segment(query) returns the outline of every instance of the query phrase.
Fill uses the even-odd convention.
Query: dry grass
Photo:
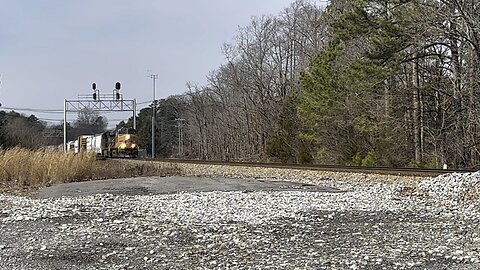
[[[0,191],[11,193],[20,193],[32,191],[42,187],[49,186],[53,184],[98,179],[105,179],[141,176],[162,176],[175,175],[179,173],[179,169],[174,165],[169,164],[163,165],[136,164],[121,160],[97,160],[93,154],[85,153],[78,154],[68,153],[52,150],[30,150],[18,148],[6,150],[0,150]]]

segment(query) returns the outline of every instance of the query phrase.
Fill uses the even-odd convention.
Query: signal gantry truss
[[[131,111],[133,114],[133,128],[136,129],[136,99],[130,100],[124,100],[122,95],[101,95],[95,96],[94,100],[87,99],[88,96],[79,96],[77,100],[70,100],[64,99],[64,143],[63,147],[65,152],[67,149],[67,112],[79,112],[87,110],[99,112],[106,111],[114,111],[118,112],[127,111]]]
[[[136,100],[99,100],[95,101],[91,100],[65,100],[65,112],[78,112],[83,110],[100,111],[135,111],[136,104]]]

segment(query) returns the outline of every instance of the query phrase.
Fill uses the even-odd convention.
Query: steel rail
[[[176,163],[201,164],[206,165],[242,166],[251,167],[276,168],[284,169],[307,170],[341,172],[357,173],[376,174],[406,176],[421,176],[425,177],[430,176],[438,176],[443,174],[456,173],[462,173],[475,172],[475,170],[438,169],[424,168],[387,167],[375,167],[353,166],[324,165],[306,164],[297,164],[275,163],[235,162],[213,161],[200,160],[178,159],[168,159],[159,158],[155,159],[143,159],[146,160],[163,162]]]

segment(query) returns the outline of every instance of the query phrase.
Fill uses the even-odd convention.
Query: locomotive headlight
[[[133,143],[132,145],[131,143],[131,148],[135,148],[136,146],[137,145]]]
[[[126,148],[126,144],[125,143],[121,143],[120,146],[121,149],[125,149]]]
[[[125,134],[125,140],[129,140],[131,136],[129,135],[131,134],[127,134],[126,136]]]

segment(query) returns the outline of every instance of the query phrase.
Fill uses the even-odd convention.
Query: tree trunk
[[[462,115],[462,107],[461,84],[461,71],[459,49],[458,41],[456,36],[457,28],[458,28],[456,16],[457,11],[456,10],[455,4],[451,4],[451,8],[450,33],[449,38],[450,44],[453,78],[454,82],[453,89],[453,97],[454,123],[454,130],[453,134],[455,139],[454,140],[454,165],[457,167],[461,166],[462,162],[463,150],[462,136],[463,138]]]
[[[414,160],[416,164],[421,164],[422,160],[421,151],[421,138],[420,115],[420,100],[419,91],[418,68],[418,62],[416,59],[412,64],[412,72],[413,106],[413,129],[415,158]]]

